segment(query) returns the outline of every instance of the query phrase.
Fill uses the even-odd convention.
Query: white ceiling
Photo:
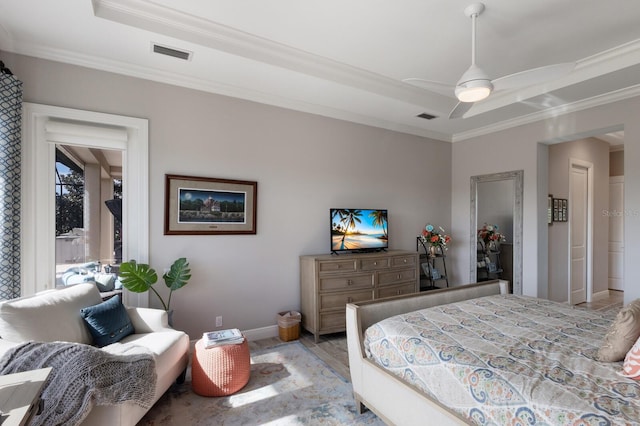
[[[577,61],[573,73],[545,84],[510,92],[496,93],[469,110],[469,118],[450,120],[446,117],[456,103],[455,97],[435,94],[402,82],[403,78],[416,77],[454,84],[471,62],[471,21],[463,12],[470,0],[327,0],[315,3],[296,0],[222,0],[55,0],[0,0],[0,50],[100,69],[423,136],[454,142],[481,134],[640,94],[640,2],[633,0],[484,0],[486,9],[477,22],[477,63],[493,78],[549,64]],[[152,53],[152,43],[192,52],[191,59],[187,61]],[[424,112],[439,116],[431,121],[415,117]]]

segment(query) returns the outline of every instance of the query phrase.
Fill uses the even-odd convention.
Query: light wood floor
[[[303,329],[300,334],[300,342],[304,345],[332,368],[345,379],[350,380],[346,339],[346,333],[336,333],[320,336],[318,343],[315,343],[314,336]],[[610,291],[609,297],[604,297],[592,302],[578,305],[592,310],[608,309],[622,306],[624,293],[620,291]],[[284,342],[278,338],[274,337],[249,342],[250,350],[257,350],[277,345]]]

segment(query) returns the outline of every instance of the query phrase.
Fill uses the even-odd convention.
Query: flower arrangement
[[[490,225],[485,223],[483,227],[478,230],[478,238],[486,245],[492,242],[502,242],[506,241],[506,237],[502,234],[498,232],[498,225]]]
[[[447,248],[447,244],[451,241],[451,237],[445,233],[445,231],[442,227],[438,227],[440,232],[436,231],[434,226],[430,224],[427,224],[421,234],[420,237],[423,242],[428,244],[431,246],[440,247],[444,250],[448,249]]]

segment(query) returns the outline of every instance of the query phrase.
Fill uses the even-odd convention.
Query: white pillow
[[[34,295],[11,300],[0,303],[0,338],[15,342],[21,342],[30,340],[47,342],[62,341],[91,344],[92,338],[80,314],[80,309],[100,303],[102,300],[94,282],[66,287],[58,290],[50,290]]]
[[[115,274],[109,273],[96,273],[93,277],[96,284],[100,292],[105,292],[114,291],[116,278]]]

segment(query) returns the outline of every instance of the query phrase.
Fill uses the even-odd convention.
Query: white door
[[[609,178],[609,209],[608,213],[609,227],[609,242],[608,246],[609,252],[608,261],[609,265],[608,288],[610,289],[624,291],[624,285],[623,277],[624,239],[624,176],[615,176]]]
[[[576,304],[587,301],[588,253],[588,196],[589,192],[588,183],[588,168],[572,163],[570,171],[570,196],[568,209],[570,230],[570,275],[569,279],[570,289],[570,304]]]

